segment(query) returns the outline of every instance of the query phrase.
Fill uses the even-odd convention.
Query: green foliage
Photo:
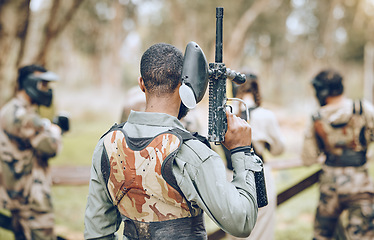
[[[81,118],[75,119],[71,119],[71,130],[63,136],[64,145],[61,153],[51,162],[53,166],[90,166],[93,151],[101,135],[107,131],[113,123],[109,121],[103,116],[96,113],[88,113]],[[52,195],[56,220],[56,233],[64,237],[76,239],[83,239],[84,223],[84,214],[88,192],[88,185],[80,186],[61,186],[53,186],[53,195]]]
[[[2,228],[0,228],[0,239],[5,239],[10,240],[14,239],[13,233],[10,231],[6,230]],[[2,214],[6,216],[11,216],[10,212],[4,209],[0,209],[0,214]]]
[[[312,237],[314,214],[318,198],[318,185],[314,184],[311,188],[307,189],[280,205],[277,209],[277,223],[275,233],[275,240],[288,240],[311,239]],[[287,182],[291,182],[294,184],[306,177],[310,173],[304,174],[307,172],[311,172],[304,169],[296,169],[279,171],[284,176],[278,176],[277,181],[280,189],[285,189],[290,186]],[[284,178],[286,174],[288,177]]]
[[[14,236],[12,232],[7,230],[5,230],[1,228],[0,229],[0,239],[9,240],[10,240],[14,239]]]
[[[74,232],[78,232],[83,233],[84,229],[84,214],[86,205],[86,201],[88,193],[88,185],[83,186],[54,186],[52,194],[53,198],[54,208],[56,216],[56,232],[60,235],[64,236],[64,233]]]
[[[86,118],[81,120],[77,119],[71,119],[71,127],[70,131],[66,133],[63,137],[63,148],[60,154],[54,158],[51,162],[53,166],[89,166],[91,163],[91,159],[93,151],[101,135],[105,133],[110,127],[114,123],[99,118],[89,114]],[[95,119],[94,121],[91,119]]]

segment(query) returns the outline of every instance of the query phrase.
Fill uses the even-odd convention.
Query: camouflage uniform
[[[50,170],[48,166],[48,158],[55,156],[61,145],[61,133],[51,128],[49,120],[41,119],[36,110],[36,105],[31,104],[20,94],[19,94],[9,102],[1,109],[0,116],[0,160],[2,172],[2,177],[1,182],[7,194],[5,201],[5,207],[11,211],[14,231],[17,239],[54,239],[53,229],[54,221],[54,217],[51,198],[51,179]]]
[[[305,164],[309,165],[317,162],[318,154],[323,153],[327,156],[322,168],[322,173],[320,177],[320,198],[316,214],[314,235],[315,239],[332,239],[338,219],[343,210],[348,209],[348,224],[347,229],[350,239],[374,239],[374,187],[372,181],[369,176],[366,161],[366,153],[368,144],[373,141],[372,132],[374,124],[374,110],[372,105],[366,101],[354,101],[344,98],[343,101],[337,104],[331,104],[321,107],[317,114],[315,114],[306,134],[303,147],[302,158]]]
[[[156,225],[172,223],[175,218],[186,222],[182,225],[175,225],[165,228],[161,232],[157,231],[155,239],[206,239],[204,223],[192,221],[189,219],[201,221],[200,217],[204,211],[219,227],[232,234],[241,237],[247,236],[253,228],[257,217],[257,209],[256,194],[253,169],[259,167],[252,156],[247,155],[242,152],[233,153],[232,156],[235,173],[233,182],[227,182],[225,176],[225,167],[220,157],[203,143],[195,139],[187,141],[180,145],[180,149],[175,152],[179,142],[174,135],[169,138],[165,136],[161,140],[154,136],[176,127],[181,131],[185,131],[182,124],[175,117],[162,113],[136,112],[132,111],[127,122],[123,128],[129,138],[138,138],[155,137],[147,147],[134,153],[128,149],[127,138],[110,133],[100,140],[94,151],[91,172],[91,176],[85,216],[85,239],[114,239],[114,233],[118,230],[121,220],[125,220],[125,228],[130,216],[137,229],[143,229],[148,222]],[[165,183],[164,175],[161,176],[161,159],[170,152],[176,153],[171,169],[180,192]],[[102,158],[105,153],[112,162],[110,172],[104,175],[103,171],[106,167]],[[169,148],[156,148],[152,145],[157,139],[161,142],[168,141]],[[123,182],[123,191],[117,191],[115,182]],[[185,231],[197,235],[187,237]],[[139,239],[129,237],[124,235],[124,239]],[[178,238],[169,238],[177,234]],[[127,156],[124,162],[122,156]],[[119,174],[123,171],[125,175]]]

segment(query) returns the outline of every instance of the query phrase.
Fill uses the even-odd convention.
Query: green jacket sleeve
[[[226,181],[226,169],[221,159],[217,154],[196,141],[188,141],[182,146],[181,150],[177,156],[173,170],[177,180],[178,184],[188,201],[190,201],[192,206],[197,206],[203,210],[220,228],[234,236],[239,237],[247,237],[251,232],[257,219],[257,213],[258,209],[257,205],[255,184],[252,166],[256,165],[256,160],[251,156],[245,155],[244,152],[239,152],[232,155],[234,171],[234,178],[232,182]]]
[[[115,206],[113,205],[109,195],[108,194],[106,189],[106,185],[101,173],[101,156],[103,149],[103,145],[101,140],[99,142],[95,149],[93,156],[90,181],[89,186],[89,190],[84,220],[85,227],[84,236],[85,239],[115,239],[114,233],[117,232],[121,222],[121,217],[119,212]]]

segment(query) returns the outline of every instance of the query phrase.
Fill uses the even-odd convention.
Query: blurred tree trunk
[[[27,49],[34,46],[28,46],[27,41],[31,32],[28,31],[31,21],[30,6],[30,0],[0,0],[0,81],[0,107],[10,98],[14,95],[14,91],[16,87],[17,70],[26,59],[30,59],[27,55]],[[46,65],[46,57],[52,43],[59,35],[70,21],[79,6],[85,0],[74,0],[69,8],[64,11],[60,0],[54,0],[52,6],[49,10],[49,17],[42,32],[33,32],[32,34],[40,35],[41,39],[36,58],[31,62]],[[58,12],[60,15],[60,21],[57,21]],[[28,60],[27,64],[31,63]]]
[[[334,59],[334,55],[336,51],[335,36],[335,31],[337,28],[338,24],[338,20],[334,18],[334,14],[333,13],[335,8],[339,3],[340,5],[340,0],[334,0],[329,2],[330,4],[328,13],[326,21],[324,24],[323,36],[322,43],[326,50],[326,56],[325,60],[329,63],[333,57]]]
[[[364,93],[364,97],[371,102],[373,102],[374,100],[373,96],[374,94],[374,45],[372,42],[368,42],[365,46],[364,63],[364,87],[363,91]]]
[[[120,53],[121,47],[128,33],[123,29],[123,21],[131,14],[128,9],[124,8],[119,2],[120,1],[116,1],[111,3],[111,7],[116,10],[115,17],[110,21],[111,23],[105,28],[100,30],[102,34],[99,34],[100,38],[100,42],[102,49],[99,54],[100,57],[97,59],[96,63],[99,70],[99,78],[100,86],[113,86],[117,88],[121,86],[122,69],[121,66],[122,62],[121,60]]]
[[[189,39],[188,39],[186,35],[188,34],[188,36],[192,39],[194,39],[194,37],[190,30],[186,24],[189,23],[195,19],[197,19],[190,16],[188,16],[189,21],[188,22],[180,19],[186,19],[186,13],[185,9],[181,8],[181,7],[178,1],[174,1],[173,0],[169,1],[169,3],[171,5],[171,9],[173,9],[170,14],[171,19],[174,24],[173,25],[173,38],[174,36],[173,43],[174,45],[181,48],[182,51],[184,51],[183,47],[185,47],[186,43],[186,39],[191,40]]]
[[[16,82],[15,80],[17,69],[24,52],[27,33],[28,26],[29,12],[30,12],[29,7],[30,0],[0,0],[0,77],[0,106],[2,106],[14,93]]]

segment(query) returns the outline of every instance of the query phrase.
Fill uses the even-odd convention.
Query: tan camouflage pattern
[[[350,239],[374,239],[374,186],[368,172],[368,164],[357,167],[346,167],[328,166],[323,164],[320,179],[320,198],[317,209],[314,230],[314,239],[320,240],[333,239],[330,235],[334,233],[336,223],[343,210],[348,210],[348,224],[346,229],[349,234]],[[367,145],[373,141],[371,135],[373,130],[374,120],[374,107],[368,102],[363,100],[363,115],[353,114],[353,101],[349,99],[345,99],[340,104],[332,105],[328,105],[321,107],[319,111],[321,119],[314,122],[311,121],[305,136],[302,152],[302,157],[304,164],[309,165],[318,162],[318,156],[322,153],[332,153],[336,155],[341,155],[344,148],[356,151],[362,151],[367,149]],[[367,144],[362,144],[359,140],[359,134],[364,125]],[[321,137],[325,146],[324,149],[320,149],[316,137],[316,132]],[[343,128],[333,128],[330,123],[337,124],[347,123]],[[359,110],[358,101],[355,107],[357,112]]]
[[[37,239],[44,240],[53,240],[57,239],[54,233],[53,227],[46,227],[40,228],[40,225],[34,226],[30,223],[29,219],[35,216],[35,212],[26,210],[17,210],[12,212],[12,225],[14,234],[16,239],[22,239],[33,240]],[[49,214],[38,215],[38,220],[44,222],[54,222],[53,215]],[[35,222],[30,222],[35,224]]]
[[[2,168],[0,163],[0,207],[1,209],[5,209],[7,204],[8,201],[9,203],[9,198],[4,186],[2,178]]]
[[[340,128],[335,128],[331,126],[331,122],[323,118],[320,120],[315,121],[314,126],[315,129],[319,135],[323,140],[325,147],[324,151],[331,153],[335,155],[341,155],[344,148],[349,148],[356,152],[366,150],[367,146],[366,144],[364,145],[359,141],[360,131],[366,125],[366,121],[363,115],[353,114],[344,127]]]
[[[348,210],[348,220],[347,231],[351,239],[369,240],[374,239],[374,202],[373,183],[368,174],[367,166],[355,167],[335,167],[323,166],[323,173],[320,178],[320,198],[317,209],[314,233],[315,239],[330,239],[325,237],[326,231],[334,233],[334,225],[344,209]]]
[[[341,105],[335,106],[325,106],[320,108],[319,113],[322,119],[314,122],[310,120],[310,121],[304,136],[304,142],[302,152],[302,159],[305,165],[309,165],[317,163],[318,157],[322,152],[328,152],[337,155],[341,155],[344,148],[349,148],[355,151],[359,151],[366,150],[368,144],[362,145],[359,140],[359,135],[361,130],[365,125],[365,137],[368,143],[373,141],[372,136],[374,125],[374,108],[369,102],[365,101],[362,102],[363,106],[363,111],[362,115],[352,114],[353,110],[353,101],[347,98]],[[316,132],[319,132],[319,136],[322,138],[325,145],[325,149],[319,149],[318,144],[317,146]],[[337,124],[348,123],[342,128],[333,128],[330,123]],[[358,103],[355,104],[356,111],[359,111]]]
[[[179,148],[181,142],[175,135],[167,133],[159,135],[152,140],[148,146],[139,151],[134,151],[130,149],[126,142],[124,134],[120,131],[113,131],[106,135],[104,139],[104,145],[110,161],[110,174],[107,186],[113,202],[122,214],[131,219],[139,221],[150,222],[162,221],[187,217],[191,216],[186,200],[173,188],[163,179],[161,172],[162,165],[167,156]]]
[[[48,164],[48,159],[56,155],[61,147],[61,135],[52,129],[49,121],[42,119],[37,112],[36,106],[30,104],[20,93],[0,110],[0,161],[1,191],[6,191],[6,196],[2,197],[3,207],[13,211],[27,212],[25,220],[30,228],[52,228],[54,224],[53,219],[53,211],[51,197],[51,191],[52,181]],[[20,218],[25,214],[19,214]]]

